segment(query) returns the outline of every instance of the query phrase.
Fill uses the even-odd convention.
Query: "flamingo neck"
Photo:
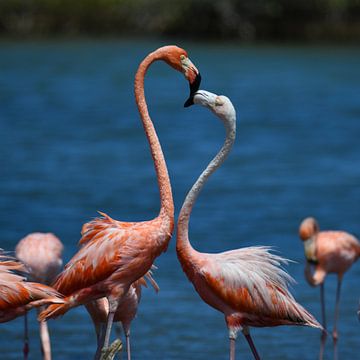
[[[152,121],[149,114],[145,98],[144,87],[144,81],[145,75],[150,65],[157,60],[163,60],[164,55],[164,51],[160,48],[147,56],[140,64],[135,77],[135,82],[134,86],[136,103],[141,117],[145,133],[149,143],[150,149],[154,164],[158,182],[161,206],[160,215],[164,215],[168,217],[172,220],[174,219],[174,205],[170,181],[166,164],[159,140]]]
[[[220,167],[227,157],[230,152],[235,140],[236,134],[236,118],[231,121],[224,121],[226,129],[226,139],[221,149],[208,165],[196,181],[187,195],[184,202],[179,215],[177,229],[177,251],[180,261],[182,260],[186,261],[186,259],[194,250],[190,243],[188,233],[190,216],[196,200],[203,187],[210,176]]]

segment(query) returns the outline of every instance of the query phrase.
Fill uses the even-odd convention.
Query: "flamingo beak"
[[[181,60],[182,71],[183,71],[185,77],[188,81],[189,83],[190,93],[189,97],[184,104],[184,107],[188,107],[194,104],[193,98],[197,90],[199,89],[201,81],[201,76],[198,70],[195,66],[190,60],[190,59],[184,56]]]
[[[315,241],[311,238],[306,240],[305,239],[304,244],[305,256],[308,262],[315,264],[318,262],[316,255],[316,250]]]

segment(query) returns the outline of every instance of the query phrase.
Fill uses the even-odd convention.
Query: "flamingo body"
[[[60,303],[64,302],[61,295],[57,291],[50,287],[45,285],[32,282],[27,282],[25,277],[19,274],[18,272],[25,273],[26,269],[21,263],[3,254],[0,254],[0,322],[6,322],[24,314],[29,310],[35,307],[51,303]]]
[[[62,260],[63,244],[53,233],[43,233],[35,232],[37,233],[32,233],[20,240],[15,249],[16,257],[24,263],[32,280],[45,284],[50,285],[51,283],[61,270],[63,262]],[[51,360],[51,349],[49,331],[46,322],[40,322],[39,327],[43,358],[45,360]],[[29,349],[28,340],[28,334],[27,315],[25,314],[24,352],[24,359],[27,359]]]
[[[232,147],[235,140],[236,130],[236,112],[231,102],[227,97],[221,96],[202,90],[195,94],[194,103],[202,105],[210,109],[224,124],[226,131],[226,139],[224,144],[217,154],[198,178],[187,195],[180,212],[177,227],[177,243],[176,247],[178,258],[185,273],[202,299],[208,304],[224,314],[229,332],[230,344],[230,359],[235,360],[235,340],[240,329],[245,335],[255,359],[260,359],[249,332],[249,326],[305,325],[320,328],[321,326],[312,315],[296,302],[288,290],[288,285],[293,279],[280,267],[288,261],[271,253],[269,247],[251,247],[223,252],[218,254],[201,253],[195,250],[191,245],[188,235],[189,222],[192,209],[201,190],[210,176],[224,162]]]
[[[182,72],[190,85],[190,103],[194,92],[199,87],[199,72],[188,58],[185,50],[175,46],[166,46],[156,50],[148,55],[140,64],[135,77],[135,98],[149,145],[158,181],[160,197],[160,213],[154,220],[139,222],[123,222],[117,221],[104,214],[100,217],[84,225],[80,242],[83,246],[70,261],[54,283],[54,287],[66,296],[66,304],[59,306],[54,304],[40,314],[39,319],[44,320],[64,314],[69,309],[80,304],[84,304],[102,297],[107,297],[109,304],[109,313],[104,344],[104,348],[108,347],[113,319],[117,308],[133,283],[147,273],[151,268],[156,257],[166,250],[171,237],[174,225],[174,206],[170,181],[164,157],[159,140],[147,109],[144,90],[144,79],[149,66],[155,61],[162,60],[175,69]]]
[[[360,256],[360,242],[352,235],[343,231],[322,231],[317,234],[316,241],[316,252],[317,262],[314,276],[316,279],[316,285],[321,284],[324,280],[326,274],[333,273],[337,274],[342,277],[345,273]]]
[[[338,337],[337,324],[339,312],[339,308],[341,285],[344,274],[360,256],[360,242],[352,235],[343,231],[321,231],[315,218],[309,217],[302,221],[299,228],[299,235],[304,244],[305,256],[307,260],[305,271],[305,276],[308,282],[312,286],[316,286],[320,285],[320,299],[321,303],[323,332],[321,338],[319,355],[319,359],[322,360],[324,352],[327,335],[327,330],[325,304],[324,284],[327,274],[332,273],[337,274],[338,278],[334,319],[333,337],[334,359],[337,360],[337,345]]]
[[[284,325],[310,325],[316,327],[320,326],[316,320],[300,305],[294,299],[287,289],[287,284],[292,281],[291,277],[277,265],[288,262],[279,256],[270,253],[268,247],[250,247],[241,249],[229,251],[218,254],[211,254],[194,252],[191,257],[191,266],[192,270],[188,270],[188,266],[183,265],[183,269],[202,299],[208,304],[223,313],[230,328],[239,329],[245,326],[253,326],[258,327]]]
[[[35,281],[49,285],[50,285],[60,271],[62,266],[62,257],[63,245],[59,239],[52,233],[31,233],[19,241],[15,249],[16,257],[25,264],[31,276]]]
[[[168,242],[171,236],[172,222],[160,217],[150,221],[129,223],[114,220],[105,214],[101,218],[97,218],[83,226],[83,235],[80,241],[83,246],[68,263],[63,271],[54,283],[54,288],[66,296],[70,306],[74,306],[91,301],[110,294],[114,297],[120,297],[126,294],[134,278],[138,279],[146,274],[151,267],[156,257],[166,250]],[[47,314],[54,308],[56,312],[52,313],[50,317],[60,316],[67,307],[54,305],[48,309]]]

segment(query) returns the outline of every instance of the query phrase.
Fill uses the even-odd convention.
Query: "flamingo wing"
[[[225,304],[229,311],[240,312],[248,325],[257,326],[288,324],[310,324],[319,328],[318,322],[303,308],[298,304],[288,290],[289,284],[295,281],[282,269],[281,264],[287,264],[288,260],[270,252],[270,247],[249,247],[217,254],[209,254],[211,261],[202,268],[202,275],[208,287],[219,303]]]
[[[151,225],[151,221],[147,222],[130,223],[115,221],[105,214],[100,218],[96,218],[83,226],[82,237],[79,243],[84,245],[81,248],[68,263],[53,285],[59,292],[65,295],[69,295],[75,291],[95,284],[107,278],[116,271],[119,272],[126,269],[130,271],[129,264],[140,262],[144,260],[143,256],[138,255],[151,256],[151,254],[145,254],[146,245],[151,239],[147,234],[154,229]]]

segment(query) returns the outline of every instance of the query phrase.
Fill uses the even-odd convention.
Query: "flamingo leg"
[[[235,360],[235,345],[236,339],[232,338],[230,338],[230,360]]]
[[[109,303],[109,310],[106,328],[106,330],[103,348],[102,347],[102,352],[106,351],[109,347],[111,331],[115,313],[119,303],[119,298],[114,298],[112,297],[108,299]]]
[[[334,356],[334,360],[337,360],[338,356],[337,350],[338,351],[337,345],[338,337],[337,326],[339,311],[339,305],[341,288],[342,278],[340,277],[338,277],[337,287],[336,296],[335,312],[334,317],[334,326],[332,336],[333,336]]]
[[[105,332],[106,334],[105,328],[106,324],[101,322],[97,330],[97,349],[94,358],[94,360],[99,360],[101,356],[101,351],[103,347],[105,338]]]
[[[44,322],[39,322],[40,341],[41,345],[41,349],[43,356],[43,360],[51,360],[51,348],[50,339],[47,322],[43,321]],[[41,307],[39,308],[38,309],[38,314],[40,314],[40,312],[44,309]]]
[[[323,358],[325,346],[327,335],[326,313],[325,306],[325,299],[324,288],[324,284],[323,282],[320,286],[320,296],[321,304],[322,320],[322,324],[323,328],[321,336],[320,350],[319,355],[319,360],[322,360]]]
[[[27,313],[25,313],[24,318],[24,343],[23,350],[24,360],[26,360],[28,359],[29,349],[29,345],[28,328],[28,324]]]
[[[257,351],[253,341],[250,334],[249,329],[244,327],[243,331],[242,331],[249,345],[255,360],[260,360],[260,357]]]
[[[131,360],[131,355],[130,338],[130,330],[129,330],[125,332],[126,339],[127,355],[127,360]]]

